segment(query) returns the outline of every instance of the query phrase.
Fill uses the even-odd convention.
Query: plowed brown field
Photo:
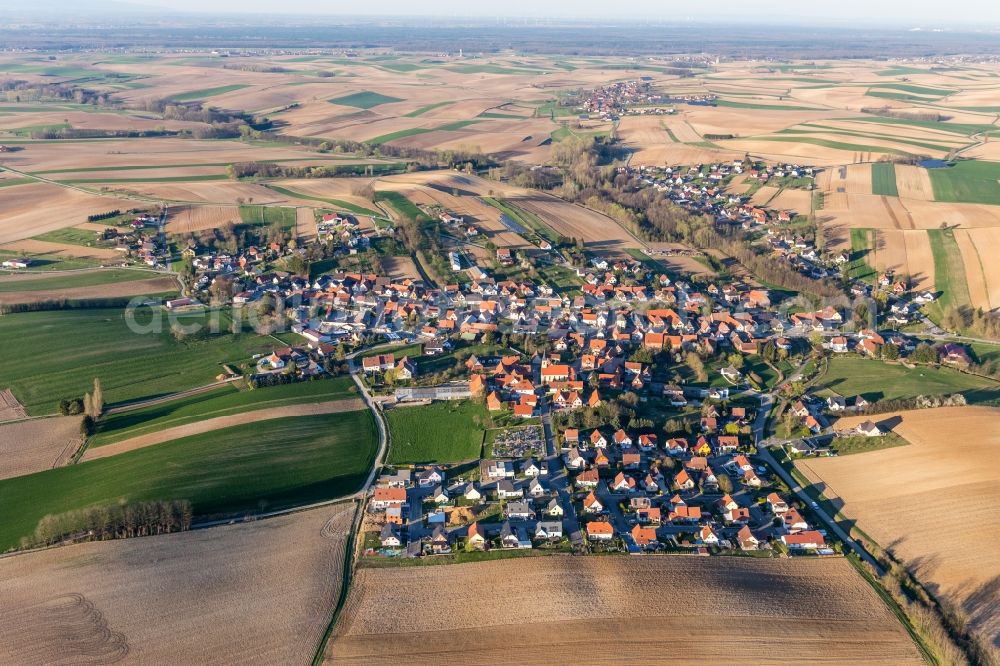
[[[340,589],[345,539],[353,516],[352,505],[338,505],[260,521],[160,536],[70,546],[0,559],[0,652],[3,662],[12,666],[52,663],[87,665],[119,663],[152,664],[309,664],[329,621]]]
[[[1000,646],[1000,514],[994,509],[1000,502],[1000,466],[995,463],[1000,444],[1000,409],[983,407],[958,407],[910,411],[878,415],[874,421],[890,426],[911,444],[843,457],[802,460],[795,464],[813,480],[820,480],[827,488],[826,495],[842,506],[841,511],[886,548],[893,552],[934,593],[962,610],[988,642]],[[848,428],[867,417],[855,417],[838,421],[838,428]]]
[[[823,663],[922,664],[910,639],[880,600],[844,560],[767,560],[734,558],[644,557],[550,557],[453,565],[359,570],[325,658],[328,663],[376,664],[393,663],[428,664],[456,661],[480,664],[606,663],[677,664],[729,662],[737,649],[741,660],[751,663]]]
[[[81,417],[66,416],[38,419],[32,419],[0,425],[0,479],[10,478],[46,470],[63,463],[75,452],[82,442],[80,431]],[[2,614],[2,604],[0,604],[0,614]]]

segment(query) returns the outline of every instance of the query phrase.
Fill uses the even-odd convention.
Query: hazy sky
[[[708,20],[721,22],[778,20],[800,23],[837,21],[856,26],[860,23],[871,23],[926,27],[960,24],[985,27],[1000,25],[1000,2],[996,0],[950,0],[943,2],[928,0],[837,0],[833,2],[810,2],[806,0],[722,0],[684,3],[668,0],[506,0],[500,2],[485,2],[474,0],[372,0],[365,2],[336,0],[164,0],[125,0],[136,4],[155,5],[190,11],[294,13],[364,15],[482,16],[507,16],[601,18],[607,19]]]

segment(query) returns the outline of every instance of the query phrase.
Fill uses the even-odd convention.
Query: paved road
[[[383,464],[388,451],[388,436],[384,418],[381,411],[374,402],[367,388],[361,380],[358,374],[358,368],[354,365],[353,360],[350,362],[351,376],[369,410],[373,413],[379,432],[379,448],[373,465],[366,482],[359,491],[350,496],[361,499],[365,498],[375,480],[376,475]]]
[[[880,575],[885,572],[876,560],[826,513],[805,491],[802,487],[776,460],[766,444],[760,444],[758,448],[758,456],[774,470],[797,496],[809,505],[811,509],[837,536],[863,559],[872,565]]]
[[[753,427],[757,449],[757,456],[787,484],[791,491],[810,507],[814,514],[818,516],[832,532],[853,550],[863,559],[869,563],[881,574],[883,569],[874,558],[842,528],[806,493],[804,488],[780,465],[768,447],[768,443],[765,437],[765,429],[768,415],[774,402],[774,397],[770,394],[758,394],[760,405]]]
[[[583,533],[571,498],[572,492],[567,470],[556,446],[552,429],[550,407],[543,407],[544,411],[541,418],[546,448],[546,457],[549,467],[549,480],[550,488],[555,492],[564,511],[563,522],[564,531],[574,546],[581,546],[585,542]]]

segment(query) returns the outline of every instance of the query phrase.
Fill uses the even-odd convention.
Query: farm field
[[[77,191],[46,183],[32,183],[14,187],[0,188],[0,244],[23,240],[42,233],[76,225],[85,221],[88,214],[101,213],[111,210],[127,208],[134,204],[122,199]],[[46,215],[37,215],[38,201],[45,201]]]
[[[1000,262],[991,260],[991,248],[1000,247],[1000,227],[962,230],[955,230],[956,239],[960,246],[970,286],[970,295],[974,303],[981,307],[992,309],[1000,307]],[[974,288],[975,275],[982,274],[983,286],[979,289]],[[975,249],[975,255],[970,251]]]
[[[340,593],[345,546],[353,515],[352,504],[342,504],[260,521],[152,537],[75,545],[0,560],[0,595],[3,599],[4,631],[0,642],[7,664],[14,666],[48,663],[102,664],[117,663],[175,664],[204,662],[208,654],[215,663],[268,664],[309,663],[319,643]]]
[[[529,213],[534,214],[557,233],[563,236],[583,239],[588,249],[615,255],[624,255],[629,248],[643,249],[645,244],[633,237],[612,219],[598,212],[553,197],[536,195],[525,197],[511,197],[510,202]]]
[[[365,404],[360,398],[296,404],[245,411],[227,416],[219,416],[207,418],[122,440],[87,450],[80,459],[83,462],[109,457],[186,437],[204,434],[229,427],[272,420],[360,411],[365,409]]]
[[[166,230],[174,234],[199,231],[209,229],[222,228],[228,223],[238,224],[241,219],[237,208],[232,206],[182,206],[171,208],[167,219]]]
[[[16,546],[21,538],[31,534],[41,517],[91,506],[114,503],[124,498],[129,501],[190,500],[195,517],[220,516],[298,506],[354,493],[364,481],[376,454],[377,436],[371,414],[366,410],[345,413],[277,419],[230,427],[92,461],[0,481],[0,552]]]
[[[221,371],[221,363],[247,363],[253,354],[273,351],[276,341],[249,333],[234,336],[228,333],[214,335],[203,341],[177,342],[169,331],[169,323],[165,317],[159,332],[132,332],[122,309],[109,308],[19,313],[0,317],[0,338],[6,342],[0,348],[0,384],[9,387],[31,415],[54,413],[59,399],[78,397],[91,388],[95,377],[101,379],[107,405],[164,394],[210,383]],[[73,351],[65,355],[57,353],[34,354],[32,350],[64,348],[70,330],[74,343]],[[179,316],[181,323],[206,322],[207,314]],[[153,324],[147,308],[134,318],[141,325]],[[230,323],[226,315],[220,319],[220,330],[229,330]],[[28,353],[34,358],[29,365],[22,361]]]
[[[626,557],[570,557],[552,556],[451,565],[358,570],[348,600],[326,652],[326,663],[392,663],[404,652],[411,663],[437,663],[455,659],[488,664],[538,661],[538,643],[544,643],[547,662],[571,661],[583,653],[591,663],[621,663],[624,654],[630,663],[713,663],[728,660],[735,643],[748,661],[774,662],[920,664],[920,656],[895,618],[845,560],[766,560],[754,558]],[[396,605],[395,613],[385,613],[384,600],[396,590],[407,589],[407,601]],[[468,610],[469,590],[490,589],[476,602],[475,613]],[[536,593],[522,594],[523,582],[529,581]],[[678,641],[677,636],[695,636],[698,640]],[[747,623],[748,615],[767,620]]]
[[[84,440],[80,431],[81,416],[67,416],[42,419],[36,419],[0,424],[0,480],[41,471],[58,466],[68,460]]]
[[[910,445],[844,457],[802,460],[795,463],[812,481],[824,484],[824,494],[873,539],[893,553],[935,596],[960,609],[986,641],[995,647],[1000,639],[1000,601],[996,589],[996,563],[1000,558],[1000,518],[992,511],[975,512],[975,519],[954,521],[955,514],[964,514],[971,506],[991,506],[1000,500],[1000,469],[993,463],[1000,438],[997,426],[1000,409],[980,407],[949,407],[877,415],[876,420],[907,440]],[[848,427],[865,417],[852,417],[837,424]],[[924,499],[932,496],[935,509],[928,511]]]
[[[38,237],[12,242],[0,245],[0,251],[34,255],[39,254],[61,255],[67,257],[100,261],[120,259],[122,254],[111,248],[105,248],[87,247],[80,244],[64,242],[55,242],[44,240],[46,236],[50,236],[67,231],[63,229],[43,234]]]
[[[930,170],[930,177],[934,193],[934,199],[938,201],[974,203],[993,205],[1000,205],[1000,162],[974,161],[957,161],[954,166]]]
[[[0,276],[0,305],[23,304],[65,300],[69,301],[110,298],[121,298],[144,295],[171,296],[178,292],[178,284],[176,278],[163,276],[140,279],[98,281],[95,285],[76,287],[51,287],[48,280],[38,280],[19,284],[5,284]],[[65,281],[57,279],[51,281],[56,283]]]
[[[149,406],[106,415],[97,422],[95,434],[89,440],[89,447],[96,447],[210,418],[238,414],[245,410],[253,410],[305,403],[347,399],[356,397],[358,391],[349,377],[338,377],[333,379],[298,383],[248,390],[238,390],[230,384],[210,391],[154,404]]]
[[[467,461],[478,458],[480,454],[487,415],[485,408],[480,404],[468,401],[454,403],[443,402],[411,407],[398,407],[386,411],[385,415],[389,430],[390,440],[389,463],[435,462],[440,463]]]
[[[962,393],[970,403],[1000,399],[1000,384],[991,380],[967,374],[948,368],[934,368],[918,366],[912,369],[906,367],[858,357],[833,356],[830,360],[828,372],[817,382],[817,388],[828,389],[846,397],[861,395],[870,401],[884,399],[911,398],[921,394],[928,395]]]
[[[872,194],[886,196],[899,196],[899,192],[897,186],[897,176],[894,163],[888,162],[879,162],[872,165]]]
[[[965,270],[965,266],[962,255],[953,230],[928,230],[927,234],[930,240],[933,258],[935,275],[935,287],[942,292],[937,304],[941,308],[952,306],[960,307],[969,305],[971,301]]]
[[[157,273],[145,270],[123,269],[96,269],[92,270],[81,270],[65,273],[53,273],[33,270],[29,272],[13,273],[0,273],[0,300],[6,292],[22,292],[80,288],[130,282],[146,282],[152,279],[161,279],[166,276],[156,277]],[[173,278],[165,277],[176,290],[177,284]],[[170,286],[159,291],[169,290]]]

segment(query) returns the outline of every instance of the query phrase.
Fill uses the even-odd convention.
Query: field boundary
[[[181,425],[85,450],[79,461],[84,462],[108,457],[152,446],[193,435],[197,435],[228,427],[245,423],[300,416],[330,414],[365,410],[365,404],[359,397],[318,403],[308,403],[267,408],[212,418]]]

